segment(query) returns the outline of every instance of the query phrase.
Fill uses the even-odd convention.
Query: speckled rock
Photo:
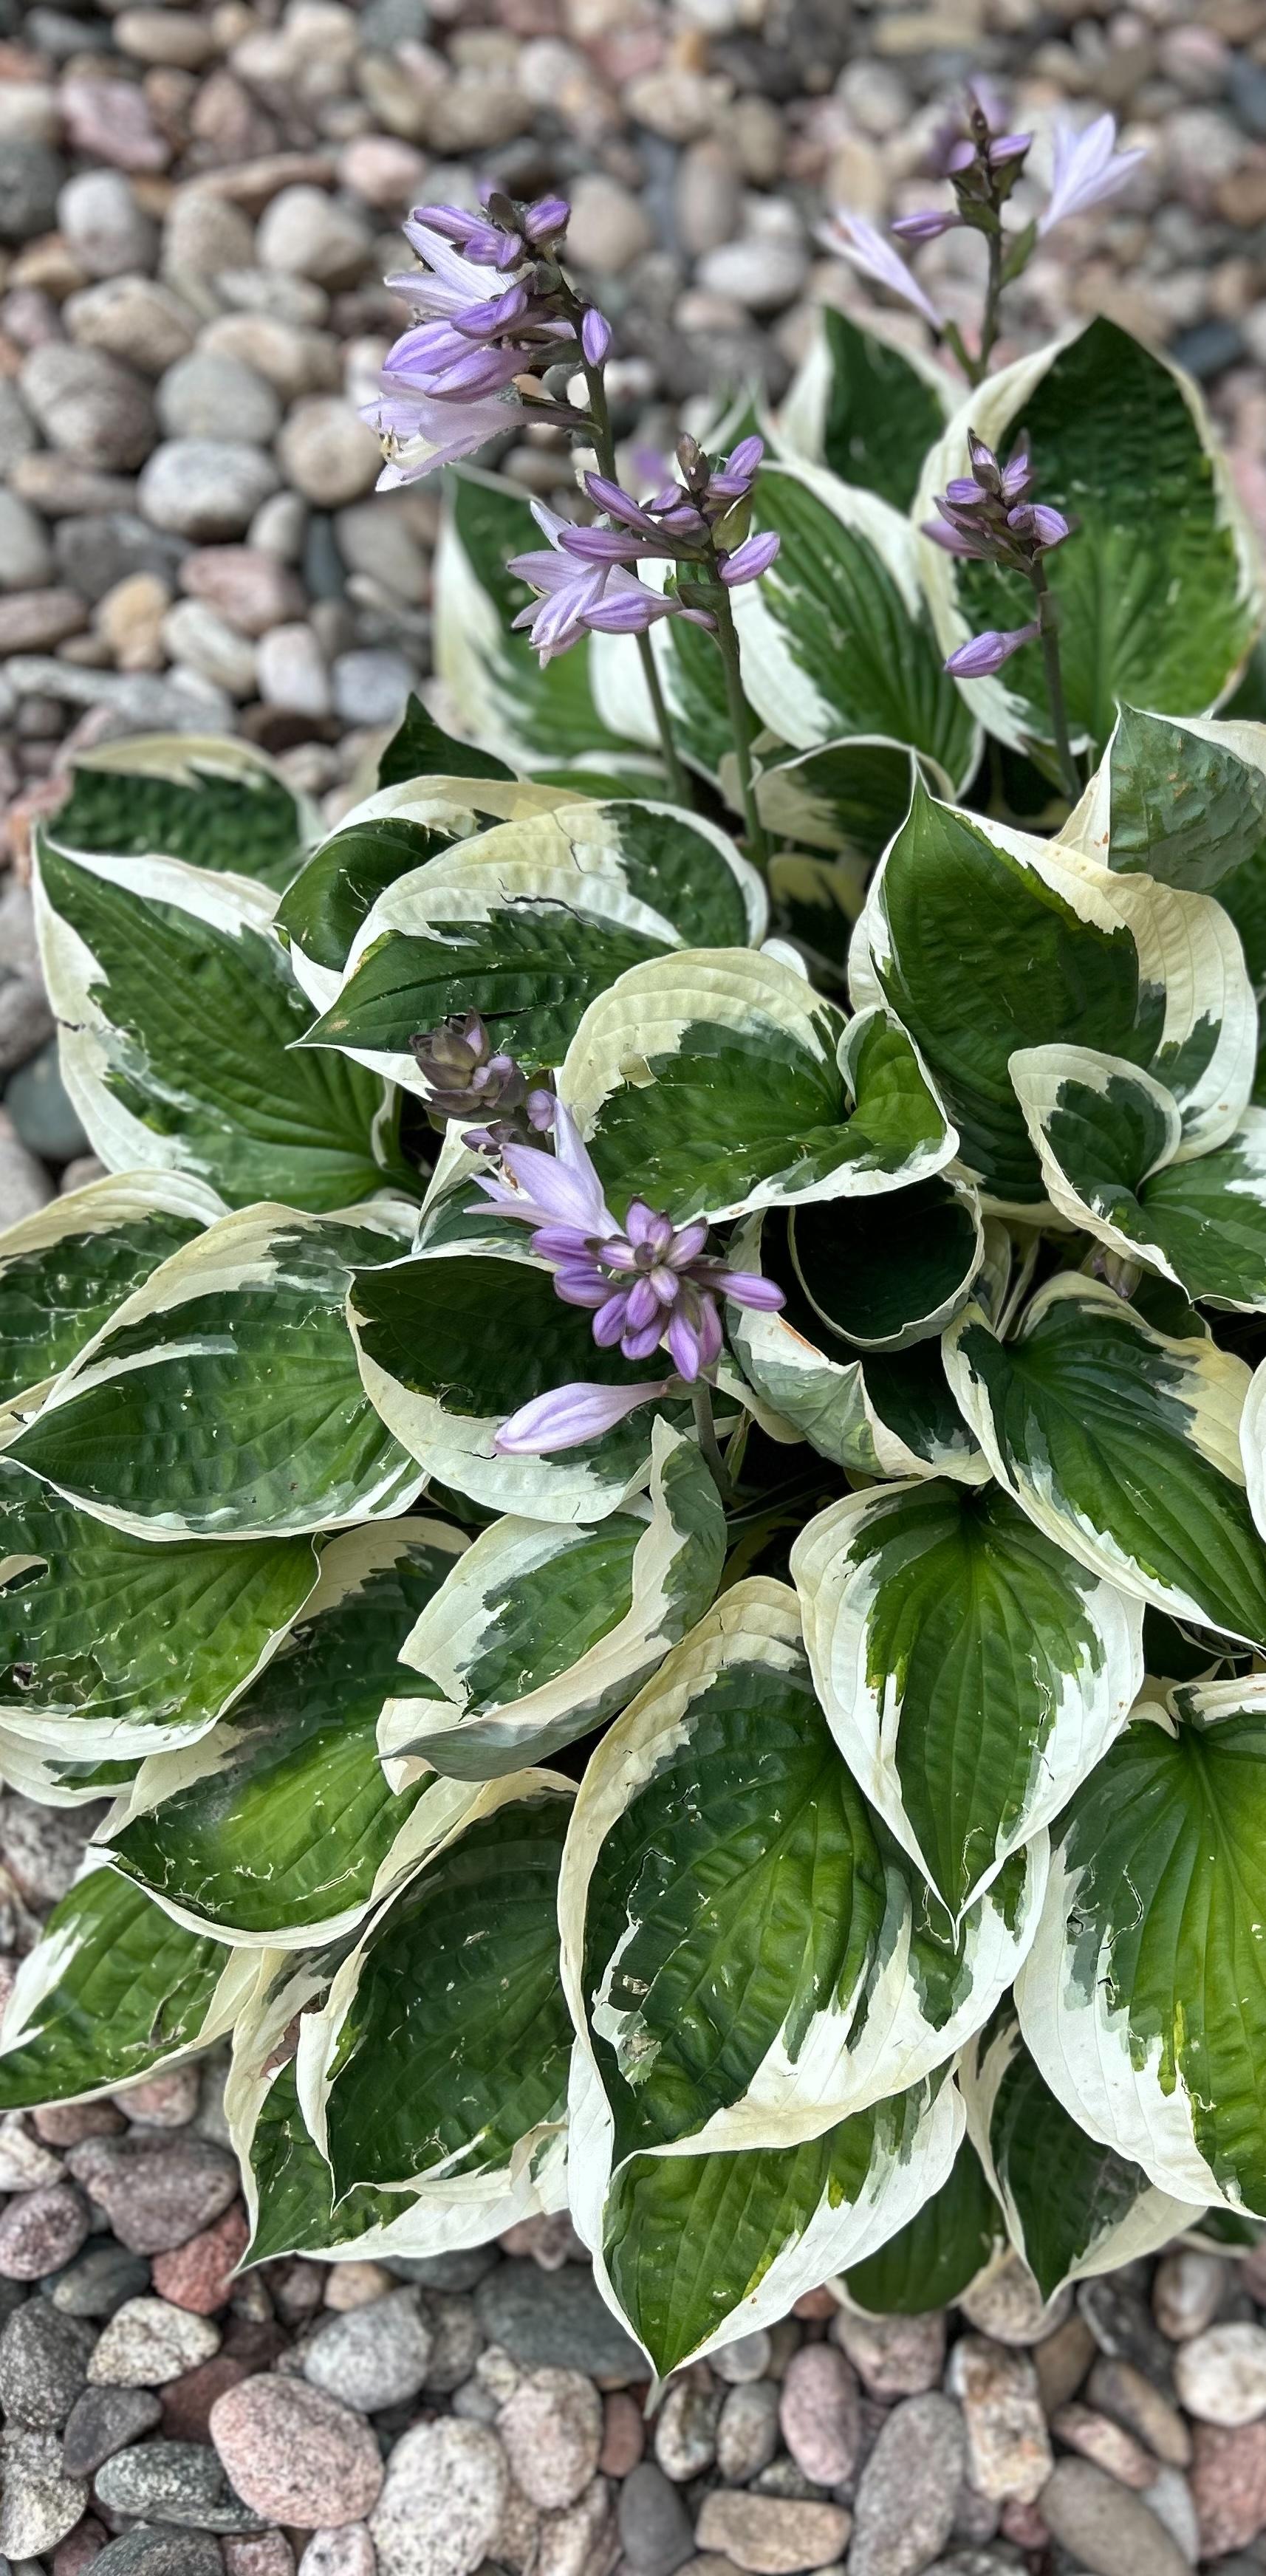
[[[532,2576],[612,2576],[621,2552],[610,2490],[603,2478],[597,2477],[573,2506],[542,2521]]]
[[[87,2501],[87,2488],[83,2480],[67,2478],[62,2472],[60,2439],[54,2432],[6,2428],[0,2439],[0,2477],[4,2486],[0,2502],[0,2550],[11,2560],[25,2560],[52,2549],[78,2523]]]
[[[751,2576],[797,2576],[798,2571],[825,2569],[841,2557],[850,2532],[850,2515],[837,2505],[771,2498],[733,2490],[706,2495],[695,2530],[700,2550],[719,2552]]]
[[[79,457],[91,457],[94,466],[113,472],[141,466],[153,442],[155,425],[149,385],[138,372],[104,351],[49,341],[31,351],[21,370],[21,394],[52,447]]]
[[[156,2255],[152,2267],[154,2288],[163,2299],[194,2314],[207,2317],[215,2313],[229,2296],[231,2277],[246,2248],[249,2231],[244,2211],[237,2201],[212,2226],[197,2233],[180,2246]]]
[[[1182,2405],[1198,2420],[1234,2429],[1266,2415],[1266,2328],[1245,2321],[1210,2327],[1179,2347],[1174,2366],[1175,2387]]]
[[[72,2259],[88,2237],[89,2211],[82,2194],[67,2182],[44,2187],[12,2198],[0,2215],[0,2279],[37,2280],[58,2270]]]
[[[1084,2391],[1089,2402],[1125,2426],[1161,2461],[1185,2469],[1192,2457],[1192,2434],[1181,2413],[1150,2380],[1128,2362],[1096,2358]]]
[[[779,2388],[773,2380],[760,2380],[728,2389],[723,2402],[716,2432],[716,2461],[722,2478],[727,2484],[742,2485],[765,2469],[774,2458],[778,2444],[779,2422]]]
[[[925,2315],[878,2317],[840,2307],[830,2326],[831,2339],[842,2348],[870,2394],[885,2399],[926,2392],[938,2385],[944,2364],[946,2323],[943,2311],[932,2311]]]
[[[544,2510],[555,2511],[574,2504],[595,2475],[603,2435],[602,2402],[592,2382],[577,2371],[547,2367],[525,2378],[500,2412],[497,2428],[515,2479],[529,2499]]]
[[[375,2576],[376,2564],[373,2543],[367,2526],[357,2522],[337,2529],[316,2531],[304,2550],[299,2562],[298,2576]]]
[[[324,2322],[304,2348],[304,2374],[311,2384],[347,2405],[369,2414],[403,2403],[417,2395],[426,2382],[433,2340],[430,2324],[420,2310],[419,2292],[406,2287]]]
[[[234,2494],[216,2454],[205,2445],[161,2440],[139,2444],[114,2453],[97,2472],[95,2490],[98,2501],[113,2512],[188,2529],[224,2533],[259,2531],[262,2521]]]
[[[994,2271],[988,2273],[959,2299],[959,2307],[978,2332],[1004,2344],[1028,2346],[1039,2343],[1068,2317],[1072,2306],[1072,2290],[1062,2289],[1050,2302],[1044,2301],[1032,2274],[1018,2256],[1012,2255]]]
[[[46,2298],[25,2300],[0,2330],[0,2405],[8,2422],[27,2430],[60,2430],[86,2383],[87,2364],[95,2339],[91,2326],[56,2309]]]
[[[193,2133],[179,2133],[169,2137],[132,2134],[118,2138],[89,2138],[67,2152],[67,2165],[86,2191],[106,2210],[118,2240],[131,2251],[144,2254],[161,2253],[185,2244],[219,2217],[238,2195],[237,2160],[225,2149]]]
[[[1058,2409],[1051,2418],[1051,2430],[1055,2438],[1133,2489],[1140,2492],[1150,2485],[1157,2474],[1158,2462],[1132,2434],[1106,2414],[1074,2401]]]
[[[1266,2526],[1266,2418],[1238,2428],[1228,2429],[1201,2423],[1196,2424],[1190,2482],[1198,2517],[1203,2558],[1222,2558],[1226,2553],[1249,2548]]]
[[[968,2448],[968,2474],[975,2489],[994,2500],[1035,2501],[1049,2476],[1053,2459],[1033,2365],[1027,2353],[978,2335],[966,2335],[954,2346],[946,2383],[963,2408]]]
[[[654,2422],[654,2456],[665,2474],[676,2483],[685,2483],[706,2472],[716,2457],[716,2434],[723,2395],[706,2364],[698,2364],[673,2379]]]
[[[609,2385],[634,2385],[644,2380],[648,2371],[644,2355],[604,2304],[588,2267],[569,2265],[552,2275],[524,2265],[501,2264],[478,2283],[474,2293],[475,2311],[488,2342],[500,2344],[523,2366],[556,2365],[578,2369]]]
[[[279,479],[273,462],[262,450],[239,442],[179,439],[155,447],[140,478],[138,497],[144,516],[156,527],[202,543],[243,537],[260,505],[277,489]]]
[[[828,2343],[807,2344],[791,2356],[783,2379],[780,2412],[782,2434],[792,2457],[807,2479],[829,2488],[843,2485],[853,2473],[862,2436],[858,2378],[845,2354]]]
[[[414,2427],[393,2447],[380,2499],[368,2522],[382,2576],[470,2576],[491,2548],[506,2500],[509,2482],[505,2453],[495,2435],[484,2427],[448,2418]]]
[[[950,2537],[966,2452],[962,2414],[950,2398],[928,2392],[897,2404],[885,2421],[858,2480],[850,2558],[851,2576],[913,2576],[937,2558]]]
[[[257,2374],[218,2397],[210,2412],[210,2435],[236,2493],[266,2519],[312,2528],[364,2521],[379,2492],[383,2471],[377,2444],[365,2421],[322,2391],[294,2378]]]
[[[160,2420],[161,2402],[148,2390],[106,2386],[85,2388],[72,2407],[63,2436],[63,2469],[68,2476],[90,2477],[116,2452],[136,2441]]]
[[[87,2373],[94,2386],[156,2388],[181,2377],[186,2371],[211,2358],[219,2349],[220,2331],[211,2321],[156,2297],[141,2297],[127,2301],[109,2320],[94,2350]]]

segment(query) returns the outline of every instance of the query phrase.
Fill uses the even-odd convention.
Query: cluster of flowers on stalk
[[[988,109],[974,95],[969,101],[969,133],[946,139],[938,156],[938,174],[950,182],[954,200],[950,207],[928,207],[894,221],[889,230],[899,240],[914,248],[962,226],[997,235],[1003,250],[1003,282],[1019,275],[1037,243],[1067,218],[1091,209],[1116,194],[1145,155],[1142,147],[1118,151],[1116,119],[1106,113],[1081,129],[1058,117],[1051,130],[1052,172],[1048,201],[1033,223],[1004,236],[1000,212],[1024,170],[1034,135],[995,131]],[[920,314],[940,337],[954,335],[892,242],[863,217],[839,207],[819,234],[824,245]]]
[[[561,362],[601,364],[610,348],[610,327],[596,308],[579,305],[558,264],[571,207],[560,195],[545,196],[521,208],[495,187],[488,187],[478,214],[445,204],[424,204],[413,211],[403,229],[423,266],[388,276],[386,284],[412,308],[416,319],[388,351],[379,393],[362,413],[382,437],[386,459],[379,489],[408,482],[474,451],[507,426],[507,406],[540,401],[550,421],[578,427],[585,417],[563,401],[547,401],[522,382]]]
[[[975,431],[968,431],[970,475],[951,479],[944,494],[936,497],[937,519],[924,523],[924,533],[952,554],[1021,573],[1035,586],[1039,615],[1018,629],[984,631],[952,652],[944,667],[958,678],[978,678],[993,675],[1016,650],[1040,637],[1044,578],[1041,559],[1071,534],[1070,522],[1055,507],[1032,500],[1035,478],[1026,441],[1022,438],[1005,465]]]
[[[594,1343],[637,1365],[663,1350],[672,1364],[667,1374],[622,1385],[577,1381],[552,1390],[523,1407],[501,1426],[495,1445],[502,1454],[543,1454],[592,1441],[646,1402],[683,1393],[712,1374],[724,1348],[719,1299],[771,1312],[783,1305],[783,1291],[761,1275],[736,1271],[707,1252],[709,1226],[701,1219],[679,1224],[638,1197],[630,1201],[622,1228],[606,1203],[601,1180],[568,1107],[542,1082],[532,1085],[511,1054],[495,1049],[479,1015],[471,1011],[413,1039],[413,1051],[431,1086],[428,1109],[437,1123],[498,1110],[497,1124],[464,1131],[463,1143],[493,1156],[498,1170],[480,1176],[479,1187],[499,1215],[531,1228],[531,1250],[553,1269],[555,1294],[564,1302],[591,1311]],[[552,1150],[532,1140],[530,1130],[552,1135]]]
[[[564,520],[537,501],[531,507],[549,545],[511,558],[509,569],[537,591],[537,602],[520,612],[513,624],[528,628],[542,664],[580,640],[585,632],[642,633],[657,619],[676,613],[714,633],[718,618],[706,601],[712,581],[728,590],[758,578],[771,567],[780,547],[778,534],[745,535],[755,476],[764,452],[762,439],[749,435],[725,459],[710,461],[693,438],[682,438],[676,452],[682,475],[641,504],[608,477],[590,472],[583,479],[589,497],[604,515],[603,523],[583,527]],[[638,579],[634,566],[658,560],[678,565],[678,583],[673,591],[651,589]]]

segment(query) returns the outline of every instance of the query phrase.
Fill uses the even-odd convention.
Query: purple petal
[[[611,326],[597,308],[591,306],[584,315],[581,332],[581,345],[585,359],[593,367],[601,366],[609,353],[612,342]]]
[[[615,593],[607,592],[597,604],[585,614],[585,625],[601,633],[626,634],[642,632],[658,619],[674,612],[672,602],[635,584],[631,590]]]
[[[759,1311],[776,1312],[786,1303],[784,1293],[774,1281],[759,1274],[752,1274],[722,1269],[716,1275],[716,1287],[733,1303]]]
[[[682,1271],[699,1258],[706,1244],[709,1229],[706,1221],[696,1220],[675,1230],[670,1241],[662,1247],[662,1257],[666,1258],[676,1270]]]
[[[664,1397],[669,1383],[667,1379],[612,1387],[587,1381],[573,1382],[553,1390],[522,1407],[503,1424],[494,1441],[495,1451],[503,1455],[540,1455],[583,1444],[601,1436],[642,1404]]]
[[[958,678],[978,678],[992,675],[1019,649],[1039,636],[1040,628],[1035,622],[1014,631],[987,630],[958,648],[944,663],[945,670]]]
[[[705,1370],[711,1367],[719,1356],[723,1345],[721,1321],[715,1298],[708,1292],[700,1297],[699,1340],[701,1370]]]
[[[601,1309],[609,1298],[610,1282],[593,1263],[561,1268],[554,1273],[554,1291],[563,1303],[586,1308]]]
[[[647,514],[618,484],[603,476],[588,472],[584,476],[585,488],[596,505],[622,524],[635,528],[649,536],[658,535],[659,531]]]
[[[988,157],[991,165],[996,167],[1024,156],[1031,147],[1034,138],[1032,133],[1013,133],[994,139],[989,146]]]
[[[570,202],[558,195],[554,194],[542,197],[529,204],[523,217],[524,230],[528,239],[534,243],[547,239],[565,229],[571,217]]]
[[[620,1341],[625,1329],[628,1299],[627,1292],[621,1291],[609,1295],[595,1314],[592,1329],[595,1342],[601,1347],[612,1347]]]
[[[921,533],[954,555],[973,560],[984,560],[981,545],[945,521],[922,522]]]
[[[739,442],[726,461],[728,475],[750,480],[763,460],[764,452],[763,438],[753,435]]]
[[[661,1304],[651,1277],[641,1276],[635,1280],[628,1293],[627,1302],[628,1327],[632,1331],[639,1332],[654,1324],[662,1330]]]
[[[585,561],[629,564],[643,559],[647,553],[646,541],[631,530],[612,528],[578,526],[567,530],[560,539],[560,547],[564,553]]]
[[[621,1341],[622,1354],[626,1359],[636,1362],[650,1357],[660,1346],[663,1320],[658,1318],[655,1322],[643,1329],[626,1331]]]
[[[700,1333],[679,1305],[673,1312],[669,1322],[666,1336],[667,1346],[681,1376],[692,1383],[699,1375],[702,1355]]]
[[[591,1259],[588,1236],[580,1227],[566,1224],[548,1224],[537,1229],[531,1239],[531,1249],[544,1259],[567,1262]]]
[[[729,588],[760,577],[769,569],[779,552],[781,541],[779,533],[773,531],[750,537],[731,554],[724,558],[718,566],[720,580]]]
[[[893,221],[890,228],[895,237],[916,245],[940,238],[949,230],[959,226],[962,220],[957,213],[926,209]]]

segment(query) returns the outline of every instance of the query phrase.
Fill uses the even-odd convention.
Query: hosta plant
[[[1043,2295],[1199,2224],[1233,2241],[1266,2217],[1266,1169],[1256,993],[1266,976],[1266,731],[1249,668],[1263,613],[1255,554],[1194,387],[1108,322],[987,375],[1001,297],[1038,235],[1005,211],[1029,145],[972,113],[943,215],[980,231],[988,290],[979,351],[945,329],[891,244],[843,217],[834,238],[927,314],[934,353],[834,314],[774,417],[739,406],[638,495],[607,409],[608,328],[570,282],[562,203],[419,211],[410,326],[378,404],[392,480],[465,455],[529,411],[582,452],[571,516],[458,464],[438,560],[436,708],[414,705],[357,802],[327,829],[260,754],[226,741],[127,741],[85,755],[36,852],[38,919],[67,1085],[106,1171],[0,1241],[0,1774],[32,1799],[98,1805],[85,1871],[21,1967],[0,2040],[0,2107],[88,2097],[225,2042],[252,2253],[428,2254],[568,2205],[608,2297],[660,2374],[763,2321],[825,2278],[869,2308],[935,2306],[1014,2250]],[[1099,128],[1058,142],[1055,212],[1114,186],[1129,162]]]

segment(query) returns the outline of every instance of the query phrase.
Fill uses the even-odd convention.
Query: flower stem
[[[656,664],[650,632],[641,632],[635,638],[663,756],[672,801],[689,809],[693,803],[690,781],[678,753]],[[610,481],[618,481],[617,463],[602,368],[582,358],[591,415],[594,448],[601,474]]]
[[[726,1469],[717,1438],[711,1402],[711,1389],[706,1379],[698,1378],[690,1389],[696,1433],[700,1449],[712,1475],[723,1504],[729,1509],[734,1500],[734,1489]]]
[[[1081,798],[1082,784],[1071,744],[1063,686],[1058,639],[1058,614],[1054,598],[1049,589],[1042,560],[1038,558],[1030,567],[1030,579],[1035,593],[1053,739],[1063,785],[1074,805]]]
[[[1000,223],[998,229],[988,235],[988,265],[985,301],[982,319],[979,355],[972,378],[973,386],[978,385],[986,375],[999,327],[999,302],[1002,289],[1005,240]]]
[[[747,834],[747,856],[766,874],[769,861],[768,841],[757,804],[751,757],[750,719],[741,679],[739,648],[728,588],[717,579],[709,588],[709,604],[716,619],[718,644],[723,662],[728,710],[731,721],[735,757]]]

